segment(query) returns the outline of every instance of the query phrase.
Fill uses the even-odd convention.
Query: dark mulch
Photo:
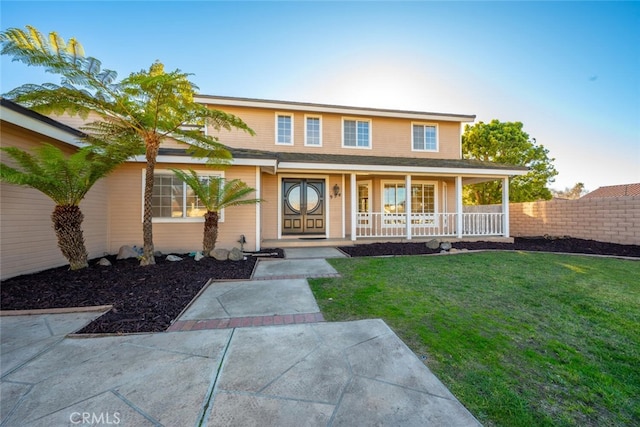
[[[514,243],[489,242],[485,241],[477,242],[456,242],[452,244],[452,248],[474,250],[491,249],[538,251],[609,255],[632,257],[640,257],[640,245],[626,245],[573,238],[533,237],[529,238],[514,238]],[[433,250],[428,248],[425,243],[372,243],[339,248],[343,251],[353,257],[395,255],[417,255],[439,253],[440,249]]]
[[[2,282],[0,308],[4,310],[39,309],[113,305],[113,309],[84,328],[78,333],[123,333],[164,331],[210,279],[250,279],[257,258],[251,255],[242,261],[220,261],[207,257],[197,262],[187,254],[182,254],[183,260],[178,262],[165,261],[165,257],[156,257],[156,265],[141,267],[137,259],[116,260],[114,255],[106,257],[113,265],[106,267],[97,265],[97,259],[90,262],[90,267],[72,272],[66,267],[55,268],[37,273],[15,277]],[[261,253],[277,253],[280,258],[284,255],[281,249],[264,249]]]
[[[114,256],[106,257],[114,264],[108,268],[97,265],[97,260],[92,260],[89,268],[75,271],[62,267],[12,278],[3,282],[0,291],[0,310],[38,309],[113,305],[113,309],[83,329],[78,333],[123,333],[164,331],[198,293],[209,279],[250,279],[257,258],[249,255],[245,261],[217,261],[210,257],[197,262],[187,255],[181,255],[185,260],[178,262],[171,262],[159,257],[155,266],[140,267],[138,261],[133,259],[116,261]],[[459,242],[452,244],[455,249],[503,249],[614,255],[640,258],[640,245],[623,245],[570,238],[516,238],[514,244],[491,242]],[[376,243],[339,248],[352,256],[413,255],[437,253],[441,250],[429,250],[424,243]],[[281,249],[264,249],[261,253],[275,253],[280,257],[284,256]]]

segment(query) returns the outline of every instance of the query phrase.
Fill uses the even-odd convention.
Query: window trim
[[[275,145],[290,146],[294,146],[294,114],[292,113],[279,112],[275,112]],[[285,117],[289,117],[291,121],[291,126],[290,143],[279,142],[279,125],[278,120],[280,116]]]
[[[354,117],[349,117],[343,116],[342,119],[341,134],[342,144],[342,148],[353,149],[365,149],[369,150],[372,149],[372,143],[373,139],[372,130],[372,119],[368,118]],[[345,121],[356,121],[356,146],[349,146],[345,145]],[[367,122],[369,130],[368,135],[368,146],[358,146],[357,143],[358,136],[357,131],[357,122]]]
[[[439,152],[439,128],[438,123],[426,122],[411,122],[410,133],[411,131],[411,152]],[[414,138],[414,126],[421,126],[424,133],[424,128],[427,126],[435,128],[435,149],[428,149],[426,148],[422,149],[416,148]],[[426,137],[425,139],[425,148],[426,146]]]
[[[181,217],[177,218],[169,217],[152,217],[152,223],[200,223],[204,222],[204,216],[200,217]],[[144,194],[146,178],[146,174],[144,169],[141,170],[142,176],[141,207],[141,222],[144,221]],[[220,177],[224,179],[225,177],[224,171],[202,171],[197,171],[198,176],[205,176],[212,177],[210,176]],[[156,169],[154,172],[154,177],[161,175],[165,175],[176,176],[170,169]],[[221,209],[219,217],[219,223],[224,223],[224,209]],[[182,184],[186,187],[186,182]]]
[[[322,147],[323,143],[322,120],[322,115],[312,114],[304,114],[304,146],[313,147]],[[308,141],[308,132],[307,119],[314,118],[319,119],[319,144],[310,144]]]
[[[386,184],[393,184],[397,186],[400,185],[405,186],[407,181],[402,180],[391,179],[383,180],[380,181],[380,203],[382,215],[382,220],[381,224],[383,228],[389,228],[406,227],[406,212],[398,213],[387,213],[384,211],[385,195],[384,193]],[[431,185],[434,189],[434,213],[416,213],[412,212],[411,215],[417,214],[420,215],[432,215],[437,218],[439,203],[438,181],[422,179],[424,180],[412,180],[411,186],[418,185]],[[405,188],[405,198],[411,197],[411,191],[406,191],[406,187]],[[431,226],[435,226],[435,223]]]

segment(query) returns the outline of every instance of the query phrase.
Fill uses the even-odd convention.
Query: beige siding
[[[262,214],[262,236],[263,240],[270,239],[277,239],[278,229],[278,206],[279,202],[278,197],[278,190],[279,180],[277,176],[268,174],[262,174],[262,197],[266,200],[262,204],[261,208]]]
[[[68,264],[57,246],[57,240],[53,230],[50,216],[54,207],[54,202],[37,190],[1,183],[0,188],[0,204],[2,211],[0,222],[0,267],[2,279],[43,270]],[[83,229],[86,247],[90,258],[102,256],[107,250],[107,216],[106,179],[97,182],[79,206],[84,215]],[[72,152],[73,148],[8,123],[2,122],[1,134],[2,146],[12,146],[29,150],[44,142],[52,143],[67,152]],[[1,162],[8,162],[6,154],[0,154]]]
[[[239,116],[257,133],[253,137],[242,131],[216,131],[212,128],[207,129],[210,135],[217,135],[222,143],[235,148],[247,148],[267,151],[288,152],[301,152],[334,154],[415,157],[419,158],[460,159],[460,141],[461,127],[459,122],[431,121],[418,123],[429,123],[438,125],[439,150],[435,152],[412,151],[412,120],[380,117],[366,117],[322,113],[322,147],[310,147],[304,145],[305,112],[278,110],[278,113],[293,114],[294,145],[275,145],[275,126],[276,110],[241,107],[233,107],[225,106],[218,109]],[[372,149],[364,149],[346,148],[342,147],[342,119],[371,119]],[[310,111],[309,115],[317,115]]]
[[[142,228],[143,178],[144,163],[124,165],[109,178],[109,202],[110,234],[109,251],[115,254],[122,245],[133,245],[142,246]],[[203,221],[197,222],[153,222],[153,238],[155,249],[164,253],[178,252],[182,253],[201,250],[203,234]],[[229,249],[240,244],[236,242],[243,233],[247,241],[246,250],[255,249],[256,209],[254,205],[232,207],[225,210],[223,221],[219,225],[219,234],[216,247]],[[256,188],[255,167],[231,167],[223,172],[227,179],[241,179],[252,187]],[[171,168],[185,169],[192,168],[197,171],[208,172],[212,170],[190,165],[170,164],[158,164],[155,171],[162,171]]]

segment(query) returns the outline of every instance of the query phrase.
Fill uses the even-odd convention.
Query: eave
[[[441,121],[460,122],[465,123],[475,121],[476,115],[445,113],[427,112],[404,110],[384,109],[323,104],[299,102],[232,97],[205,95],[198,95],[194,98],[196,102],[209,105],[218,106],[244,107],[286,111],[303,111],[313,113],[328,113],[353,116],[400,118],[424,121]]]
[[[14,102],[4,98],[0,98],[0,116],[3,121],[7,122],[39,134],[77,147],[81,147],[85,145],[80,140],[86,135],[80,131],[20,105]]]

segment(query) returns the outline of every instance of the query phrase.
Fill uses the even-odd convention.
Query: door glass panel
[[[296,212],[300,212],[301,206],[301,199],[300,186],[301,185],[297,184],[290,189],[287,195],[287,202],[289,206],[292,210]]]
[[[309,185],[305,188],[307,188],[307,201],[306,199],[307,205],[307,212],[312,212],[316,210],[319,206],[320,198],[318,192],[318,190],[314,187]]]

